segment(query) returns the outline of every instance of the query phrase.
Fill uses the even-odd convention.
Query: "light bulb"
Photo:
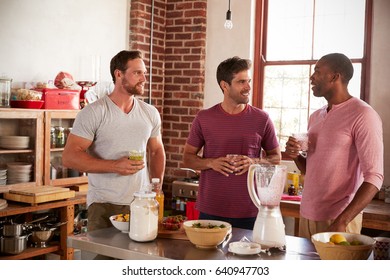
[[[226,29],[230,29],[229,30],[233,28],[232,16],[231,13],[230,9],[229,9],[226,14],[226,20],[224,24],[224,28]]]

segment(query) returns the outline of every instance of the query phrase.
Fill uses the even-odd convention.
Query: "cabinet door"
[[[60,186],[64,186],[84,184],[88,182],[88,179],[86,175],[76,170],[69,170],[62,165],[62,152],[65,148],[60,143],[59,139],[60,139],[58,131],[62,128],[65,130],[62,133],[66,134],[68,130],[72,127],[75,118],[79,110],[47,110],[45,113],[45,144],[44,179],[44,185]],[[56,141],[51,141],[52,128],[56,128],[54,135]]]
[[[44,137],[44,130],[43,126],[44,112],[41,110],[17,109],[3,108],[0,111],[0,169],[2,170],[0,174],[0,192],[6,192],[11,189],[15,189],[22,186],[37,186],[42,185],[43,179],[43,159],[44,153],[43,149]],[[28,141],[23,144],[20,142],[21,138],[15,139],[15,136],[22,136]],[[21,165],[18,167],[20,163],[26,163]],[[5,176],[7,181],[3,180]]]

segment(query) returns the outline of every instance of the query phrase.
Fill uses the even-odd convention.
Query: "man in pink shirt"
[[[380,118],[373,108],[363,101],[350,95],[348,91],[348,84],[353,75],[353,66],[349,58],[342,54],[334,53],[323,56],[316,64],[314,74],[310,77],[314,97],[324,97],[329,104],[311,114],[308,125],[309,147],[306,159],[299,154],[300,146],[296,138],[290,137],[286,145],[286,152],[294,161],[305,177],[304,189],[301,203],[299,232],[300,236],[309,238],[313,234],[318,232],[329,231],[360,233],[362,226],[362,211],[369,203],[382,186],[383,180],[383,140],[382,123]]]

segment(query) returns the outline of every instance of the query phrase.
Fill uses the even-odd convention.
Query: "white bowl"
[[[342,232],[323,232],[312,235],[311,239],[314,244],[318,254],[322,260],[366,260],[370,255],[372,251],[375,244],[375,240],[370,237],[365,235],[348,233]],[[348,242],[356,241],[360,241],[363,245],[351,245],[349,246],[333,244],[329,243],[330,237],[334,234],[340,234],[344,236]]]
[[[0,136],[0,147],[8,149],[25,149],[29,147],[30,137],[28,136]]]
[[[130,221],[126,222],[124,222],[116,221],[115,219],[117,215],[114,215],[109,218],[114,227],[124,233],[129,233],[130,225]]]

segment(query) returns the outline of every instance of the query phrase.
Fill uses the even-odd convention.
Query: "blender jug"
[[[285,184],[287,167],[282,165],[276,165],[254,164],[249,167],[247,182],[248,191],[252,201],[259,210],[253,230],[252,240],[257,243],[261,244],[263,248],[285,248],[285,227],[279,206]]]
[[[12,79],[1,77],[0,78],[0,107],[10,107],[11,88],[11,85]]]

